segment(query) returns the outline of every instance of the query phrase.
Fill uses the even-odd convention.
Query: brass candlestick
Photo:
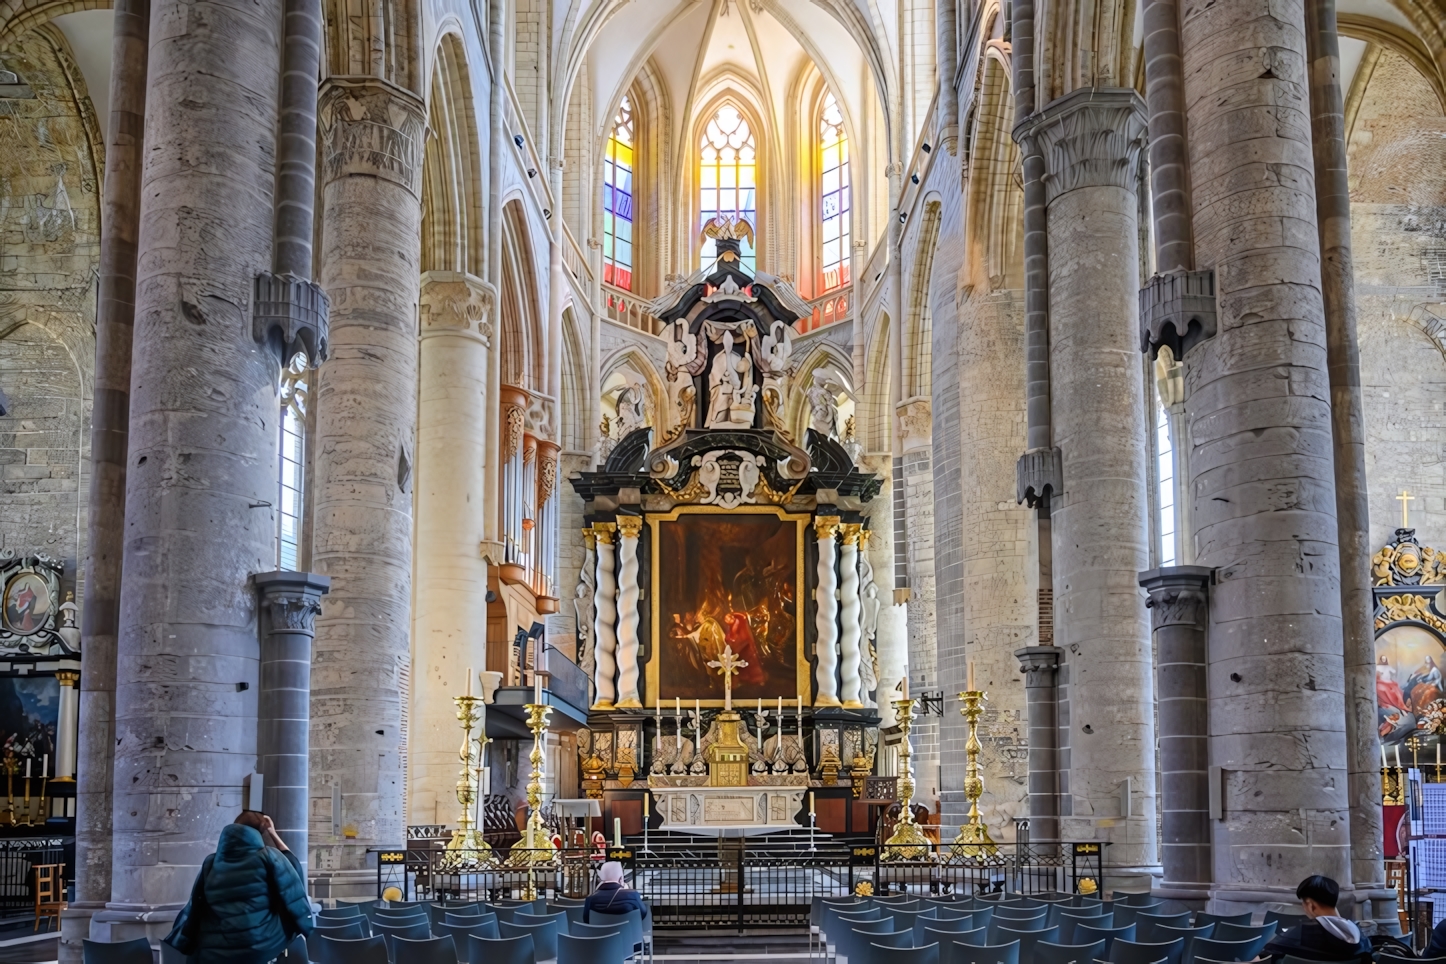
[[[525,705],[530,715],[528,724],[534,735],[534,744],[530,757],[532,767],[527,788],[527,797],[530,813],[522,838],[514,845],[510,853],[509,862],[514,866],[525,866],[529,871],[529,880],[522,899],[536,900],[536,891],[533,873],[537,864],[553,864],[558,856],[543,821],[542,814],[543,737],[553,707],[535,703]]]
[[[887,861],[921,860],[929,854],[931,844],[914,818],[911,805],[915,788],[911,766],[911,752],[909,737],[911,729],[913,700],[907,698],[892,701],[902,735],[902,740],[900,752],[901,772],[899,783],[899,793],[901,805],[900,819],[893,833],[885,843],[885,850],[879,859]]]
[[[984,789],[978,758],[981,746],[977,736],[978,721],[983,712],[983,704],[988,698],[983,691],[969,689],[958,694],[963,704],[960,711],[968,723],[968,737],[966,744],[967,765],[964,792],[970,806],[967,819],[953,843],[950,852],[950,859],[968,859],[997,856],[999,850],[984,824],[977,806]]]
[[[480,791],[481,755],[487,740],[484,732],[475,741],[472,734],[479,721],[478,705],[484,701],[469,694],[453,698],[458,707],[457,717],[464,731],[464,739],[458,753],[462,766],[461,777],[456,786],[456,796],[461,807],[457,828],[446,846],[441,865],[445,870],[462,870],[495,864],[495,855],[473,818],[475,802]]]

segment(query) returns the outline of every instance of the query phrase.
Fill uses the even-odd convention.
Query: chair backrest
[[[574,926],[584,922],[585,908],[583,904],[572,904],[562,905],[551,903],[548,905],[549,913],[562,913],[566,916],[569,930]]]
[[[589,917],[589,922],[595,924],[616,925],[624,931],[624,935],[630,947],[641,947],[644,941],[645,930],[641,918],[641,911],[633,910],[623,914],[611,914],[599,912],[592,913]]]
[[[444,923],[468,929],[490,924],[494,931],[496,928],[498,918],[493,914],[460,914],[447,913]]]
[[[459,901],[452,903],[430,903],[425,906],[431,923],[435,925],[444,922],[448,914],[455,915],[467,915],[484,913],[480,904]]]
[[[358,939],[369,936],[369,929],[364,918],[355,918],[342,923],[329,924],[321,921],[316,922],[315,932],[319,935],[343,939]]]
[[[999,928],[995,929],[998,936],[996,943],[1017,939],[1020,943],[1019,955],[1021,961],[1027,964],[1032,960],[1033,947],[1041,941],[1057,943],[1059,939],[1059,927],[1027,931]]]
[[[445,922],[434,927],[432,932],[436,935],[450,934],[453,938],[459,957],[467,953],[467,936],[474,935],[494,940],[500,938],[499,925],[495,918],[490,915],[479,923],[458,924]]]
[[[994,917],[1001,919],[1007,918],[1016,919],[1022,919],[1046,915],[1048,908],[1040,907],[1025,907],[1021,905],[1009,904],[996,906],[994,910]]]
[[[1227,941],[1210,938],[1197,937],[1192,944],[1191,956],[1198,959],[1202,957],[1219,962],[1248,961],[1253,959],[1265,945],[1266,939],[1261,937],[1240,941]]]
[[[1106,943],[1106,954],[1110,945],[1115,939],[1136,940],[1136,927],[1133,923],[1120,927],[1098,927],[1088,924],[1081,923],[1076,926],[1073,933],[1075,944],[1082,944],[1102,940]]]
[[[977,947],[985,947],[989,945],[987,928],[978,928],[970,930],[954,932],[946,932],[937,930],[934,922],[926,922],[925,931],[926,943],[938,940],[941,944],[941,953],[947,953],[947,947],[942,946],[951,943],[961,943]]]
[[[1110,945],[1107,959],[1110,964],[1156,964],[1163,959],[1170,964],[1181,964],[1181,956],[1185,942],[1183,938],[1157,943],[1146,943],[1117,938]]]
[[[1003,943],[1015,939],[1026,933],[1037,935],[1048,931],[1052,933],[1053,937],[1044,939],[1057,940],[1060,929],[1057,925],[1051,929],[1045,926],[1045,917],[1041,916],[1027,921],[1015,921],[996,919],[989,925],[989,931],[991,943]],[[1036,936],[1035,940],[1041,939]]]
[[[891,932],[897,930],[892,916],[877,920],[854,922],[848,923],[848,929],[857,932],[864,932],[877,934]]]
[[[870,953],[865,959],[865,964],[917,964],[940,964],[940,944],[930,944],[929,945],[897,948],[888,948],[873,944],[869,949]]]
[[[876,896],[873,900],[877,903],[882,904],[895,904],[915,902],[919,899],[907,893]]]
[[[316,964],[389,964],[389,954],[383,936],[374,936],[351,940],[340,940],[322,936],[314,936],[307,939],[308,959]]]
[[[1133,906],[1147,905],[1157,901],[1149,891],[1135,893],[1118,891],[1114,891],[1112,896],[1115,902]]]
[[[416,940],[399,937],[394,940],[393,961],[397,964],[457,964],[458,960],[453,938],[450,934],[438,937]]]
[[[539,961],[557,957],[557,938],[560,928],[556,921],[546,921],[534,924],[518,923],[500,920],[499,926],[502,937],[515,937],[530,933],[534,943],[534,951]]]
[[[1114,926],[1124,926],[1128,924],[1136,923],[1140,914],[1158,915],[1164,908],[1163,902],[1156,901],[1145,905],[1117,904],[1113,909]]]
[[[1264,916],[1264,923],[1277,923],[1279,933],[1294,927],[1299,925],[1310,919],[1306,914],[1284,914],[1274,911],[1267,911]]]
[[[508,938],[491,939],[468,935],[468,960],[474,964],[537,964],[537,958],[531,933]]]
[[[500,922],[512,920],[516,913],[527,912],[530,908],[525,905],[521,906],[514,904],[488,903],[483,905],[484,911],[494,914]]]
[[[825,933],[829,933],[851,923],[867,920],[879,920],[883,913],[879,907],[870,907],[860,910],[839,908],[825,903],[823,910],[822,926]]]
[[[1189,927],[1192,914],[1188,911],[1171,914],[1147,913],[1138,913],[1134,921],[1137,927],[1137,931],[1142,935],[1148,932],[1149,926],[1158,925],[1181,928]]]
[[[1194,926],[1198,927],[1208,924],[1230,923],[1232,924],[1247,925],[1251,923],[1252,916],[1249,912],[1233,915],[1217,915],[1200,912],[1195,915]]]
[[[562,934],[558,936],[558,947],[557,964],[621,964],[632,948],[624,948],[621,932],[613,932],[604,935],[586,936],[577,936]]]
[[[546,907],[560,910],[566,907],[583,907],[586,901],[586,898],[572,898],[560,896],[555,896],[550,900],[546,902]]]
[[[941,916],[936,918],[920,917],[915,918],[915,926],[916,934],[922,934],[924,929],[930,929],[943,933],[959,933],[976,929],[973,925],[973,914],[954,918]]]
[[[1032,958],[1034,964],[1091,964],[1106,953],[1105,941],[1100,940],[1086,944],[1059,944],[1041,941],[1034,945]]]
[[[534,924],[552,920],[557,926],[560,933],[567,932],[570,918],[566,911],[559,911],[554,913],[540,914],[519,911],[513,915],[513,923],[524,924]]]
[[[1189,947],[1195,937],[1212,937],[1215,924],[1207,924],[1201,927],[1181,928],[1159,925],[1152,925],[1143,931],[1138,927],[1136,940],[1143,942],[1157,943],[1182,938],[1184,942],[1181,959],[1186,961],[1190,959]]]
[[[1004,944],[975,946],[954,940],[940,945],[940,964],[1020,964],[1020,942],[1012,941]]]
[[[355,904],[346,904],[340,903],[334,908],[324,908],[316,914],[317,919],[330,918],[340,920],[351,920],[363,917],[361,908]]]
[[[424,916],[415,922],[397,925],[390,925],[381,921],[375,922],[372,927],[373,934],[381,936],[386,940],[388,949],[392,949],[392,943],[396,937],[400,937],[411,940],[417,940],[426,939],[432,937],[429,925]]]
[[[427,912],[419,908],[414,911],[398,912],[390,912],[383,910],[378,910],[375,915],[371,918],[373,925],[382,924],[390,926],[401,926],[419,923],[426,925],[430,924],[431,920]]]
[[[1061,929],[1061,943],[1072,943],[1074,931],[1078,924],[1087,924],[1096,927],[1114,927],[1114,912],[1095,913],[1093,909],[1077,908],[1051,908],[1047,920],[1048,926],[1059,925]]]
[[[1223,922],[1217,924],[1210,939],[1226,941],[1240,941],[1264,938],[1267,943],[1275,936],[1277,929],[1277,923],[1273,921],[1260,925],[1245,925]]]
[[[113,943],[92,941],[87,939],[83,940],[83,964],[153,964],[153,954],[149,940],[145,938],[138,938],[133,940]]]

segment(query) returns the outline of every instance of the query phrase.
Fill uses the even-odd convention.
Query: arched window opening
[[[757,144],[748,121],[734,105],[723,104],[706,125],[699,142],[700,160],[699,230],[715,217],[722,216],[745,220],[757,227],[756,168]],[[755,247],[751,239],[743,239],[741,249],[742,268],[750,274],[756,271]],[[700,266],[708,265],[716,256],[715,241],[705,238],[701,251]]]
[[[280,399],[281,408],[278,440],[277,567],[283,571],[298,571],[298,555],[303,509],[306,404],[308,392],[306,354],[296,353],[281,374]]]
[[[603,260],[604,282],[631,292],[633,283],[634,141],[634,120],[629,97],[624,95],[615,116],[613,131],[607,143],[604,161],[603,210]]]
[[[843,124],[842,112],[834,95],[830,91],[823,100],[819,124],[820,186],[821,290],[826,292],[850,284],[851,213],[849,147]]]

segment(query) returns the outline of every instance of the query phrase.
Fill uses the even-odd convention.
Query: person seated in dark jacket
[[[599,871],[599,886],[584,902],[583,923],[607,923],[606,915],[622,915],[634,910],[640,911],[642,920],[646,922],[649,917],[649,912],[640,895],[623,884],[623,867],[618,862],[610,861],[603,864]],[[595,920],[589,916],[595,913],[601,916]]]
[[[1446,918],[1437,923],[1433,929],[1430,941],[1427,950],[1420,956],[1424,959],[1446,957]]]
[[[257,811],[244,811],[235,822],[222,830],[216,852],[206,858],[193,886],[191,898],[165,942],[189,956],[189,964],[267,964],[277,958],[297,936],[311,934],[315,927],[300,862],[278,835],[271,818]]]
[[[1276,936],[1262,951],[1261,958],[1281,958],[1288,956],[1322,962],[1342,962],[1370,959],[1371,949],[1369,942],[1363,938],[1356,924],[1338,915],[1339,885],[1333,879],[1320,875],[1315,875],[1303,881],[1297,889],[1297,895],[1309,920]]]

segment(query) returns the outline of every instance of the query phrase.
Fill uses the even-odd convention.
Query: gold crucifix
[[[1409,528],[1408,517],[1409,502],[1415,500],[1415,497],[1410,495],[1408,489],[1403,489],[1400,495],[1394,498],[1402,503],[1402,518],[1401,529]]]
[[[725,710],[731,711],[732,687],[731,677],[750,665],[747,661],[741,659],[734,654],[729,645],[725,645],[724,650],[717,660],[711,661],[706,664],[709,668],[717,669],[724,679],[725,691]]]

